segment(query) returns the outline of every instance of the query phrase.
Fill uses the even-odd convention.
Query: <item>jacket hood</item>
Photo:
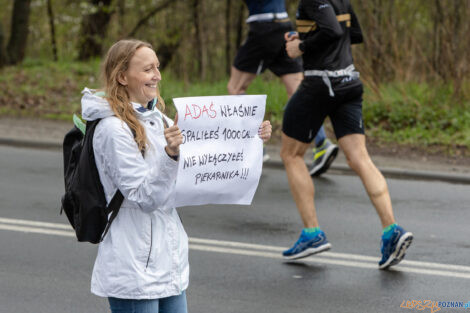
[[[82,92],[83,95],[81,100],[82,112],[82,118],[87,121],[92,121],[98,119],[102,119],[110,116],[114,116],[114,113],[111,108],[108,102],[104,97],[104,92],[95,90],[93,89],[85,88]],[[150,108],[145,108],[141,105],[137,103],[131,102],[132,105],[136,113],[136,116],[140,119],[147,117],[151,115],[156,115],[160,118],[163,118],[161,113],[156,107],[156,103],[159,101],[155,98],[154,100],[150,101],[147,107]]]
[[[106,117],[113,116],[114,114],[107,100],[103,97],[104,93],[88,88],[84,88],[82,92],[83,95],[81,100],[82,112],[82,118],[87,121],[92,121],[97,119],[101,119]]]

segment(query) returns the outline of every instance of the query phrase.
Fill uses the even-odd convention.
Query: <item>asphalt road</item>
[[[193,313],[220,312],[414,312],[437,312],[438,308],[425,307],[426,302],[410,302],[424,300],[454,302],[463,306],[470,300],[470,245],[469,240],[470,198],[468,185],[388,179],[397,221],[415,234],[415,240],[408,253],[405,261],[390,271],[378,271],[380,231],[379,221],[357,177],[337,175],[327,175],[316,180],[318,214],[321,225],[333,247],[331,251],[302,261],[286,262],[280,257],[280,252],[296,240],[302,226],[289,192],[284,170],[265,168],[253,204],[249,206],[205,206],[181,208],[180,214],[190,239],[190,256],[191,274],[188,295],[189,310]],[[0,146],[0,313],[108,312],[106,300],[92,295],[89,291],[90,277],[97,246],[76,242],[66,223],[66,217],[59,215],[59,199],[63,190],[61,153],[55,150],[36,150]],[[447,308],[441,303],[439,312],[465,312],[465,308]]]

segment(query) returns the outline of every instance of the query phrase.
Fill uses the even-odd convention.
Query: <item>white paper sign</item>
[[[266,95],[244,95],[242,96],[217,96],[178,98],[173,99],[178,112],[178,125],[183,135],[183,143],[180,147],[180,156],[179,167],[176,185],[176,207],[192,205],[215,204],[237,204],[250,205],[256,190],[262,170],[263,146],[262,141],[258,135],[258,129],[262,122],[265,113]]]

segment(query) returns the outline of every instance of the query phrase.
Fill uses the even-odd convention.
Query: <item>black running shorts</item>
[[[290,22],[277,23],[279,22],[253,22],[249,24],[249,33],[247,39],[238,51],[234,61],[234,67],[241,71],[250,73],[259,74],[269,68],[276,76],[282,76],[286,74],[303,72],[302,67],[301,58],[291,59],[287,54],[285,47],[284,33],[294,30]]]
[[[349,134],[364,134],[364,127],[362,117],[362,102],[363,86],[359,79],[342,83],[337,79],[331,79],[335,96],[331,98],[328,88],[320,77],[306,77],[302,82],[298,89],[288,102],[285,109],[282,129],[285,134],[290,137],[305,143],[311,143],[327,116],[329,116],[337,139]]]

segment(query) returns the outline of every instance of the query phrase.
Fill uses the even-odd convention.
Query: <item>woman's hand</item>
[[[272,128],[271,124],[269,120],[265,120],[267,121],[263,121],[259,128],[258,133],[259,137],[264,141],[262,142],[266,142],[271,138]]]
[[[175,157],[179,155],[179,147],[182,143],[183,139],[183,137],[179,128],[177,125],[178,117],[178,115],[176,114],[173,126],[164,129],[164,135],[167,142],[167,146],[165,146],[165,150],[169,156]]]

